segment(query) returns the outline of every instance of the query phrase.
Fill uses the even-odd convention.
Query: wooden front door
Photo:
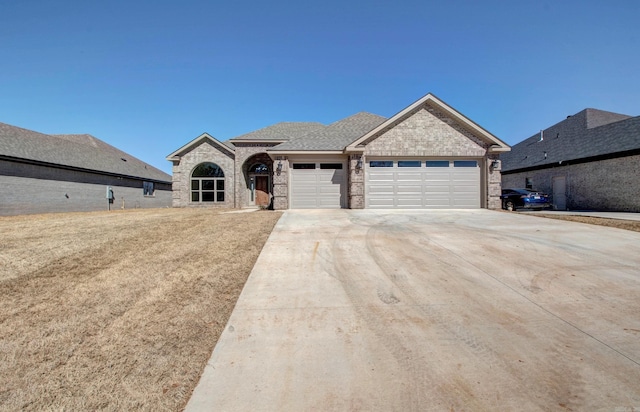
[[[268,181],[268,176],[255,176],[255,204],[258,206],[268,206],[270,202],[269,196]]]

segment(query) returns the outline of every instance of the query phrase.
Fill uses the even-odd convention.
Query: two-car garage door
[[[367,208],[419,208],[423,209],[436,208],[480,208],[481,191],[480,186],[480,168],[477,160],[413,160],[379,159],[366,162],[366,169],[365,196]]]

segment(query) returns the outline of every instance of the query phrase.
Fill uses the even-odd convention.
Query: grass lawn
[[[0,217],[0,410],[180,410],[185,406],[226,323],[244,284],[268,236],[281,214],[277,212],[227,213],[213,209],[149,209],[141,210]]]

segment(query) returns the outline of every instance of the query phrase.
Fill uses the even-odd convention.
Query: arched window
[[[200,164],[196,167],[192,173],[191,180],[191,202],[224,202],[225,198],[225,185],[224,172],[217,164],[208,162]]]

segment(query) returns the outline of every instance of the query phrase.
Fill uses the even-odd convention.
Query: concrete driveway
[[[516,410],[631,411],[640,409],[640,233],[511,213],[482,210],[466,211],[309,211],[291,210],[283,215],[265,246],[186,410],[191,411],[383,411]]]

